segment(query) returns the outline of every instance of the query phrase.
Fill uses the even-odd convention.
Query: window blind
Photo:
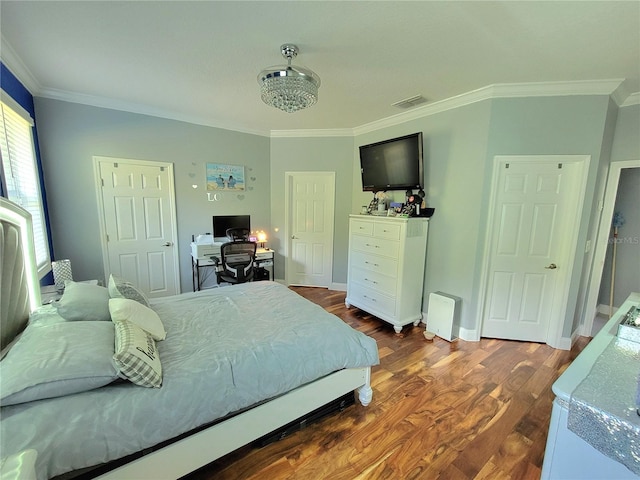
[[[31,123],[2,100],[0,104],[0,151],[1,155],[5,190],[7,198],[26,209],[32,215],[38,271],[41,277],[50,270],[50,261],[48,240],[37,168]]]

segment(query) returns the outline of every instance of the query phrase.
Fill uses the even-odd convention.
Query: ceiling
[[[275,131],[307,129],[353,129],[406,112],[391,104],[416,95],[425,96],[428,105],[496,84],[621,79],[624,96],[640,91],[640,1],[535,2],[513,1],[193,1],[0,1],[1,59],[34,95],[158,116],[229,129],[266,134]],[[263,68],[286,62],[279,52],[282,43],[294,43],[301,49],[293,64],[310,68],[322,78],[318,104],[306,110],[288,114],[262,104],[256,77]]]

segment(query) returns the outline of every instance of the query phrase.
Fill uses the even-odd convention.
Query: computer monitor
[[[225,242],[229,240],[227,236],[226,231],[231,228],[245,228],[251,231],[250,215],[218,215],[213,217],[213,234],[215,242]]]

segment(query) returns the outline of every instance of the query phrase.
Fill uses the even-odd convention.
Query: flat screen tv
[[[359,147],[363,191],[373,191],[423,189],[424,185],[423,149],[422,132],[416,133]]]
[[[226,230],[232,228],[244,228],[251,230],[250,215],[225,215],[221,216],[213,216],[213,232],[214,240],[219,241],[223,240],[227,237]]]

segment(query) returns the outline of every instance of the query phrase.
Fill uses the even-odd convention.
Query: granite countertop
[[[640,305],[640,294],[633,293],[563,374],[553,385],[553,390],[560,402],[569,408],[568,428],[582,439],[607,456],[621,463],[640,476],[640,417],[637,413],[637,404],[638,384],[640,376],[640,343],[617,337],[618,328],[626,313],[635,306]]]
[[[618,310],[571,364],[552,386],[553,392],[560,401],[568,405],[572,393],[591,371],[593,365],[602,353],[617,336],[617,330],[619,325],[627,311],[634,305],[640,305],[640,293],[632,293]]]

